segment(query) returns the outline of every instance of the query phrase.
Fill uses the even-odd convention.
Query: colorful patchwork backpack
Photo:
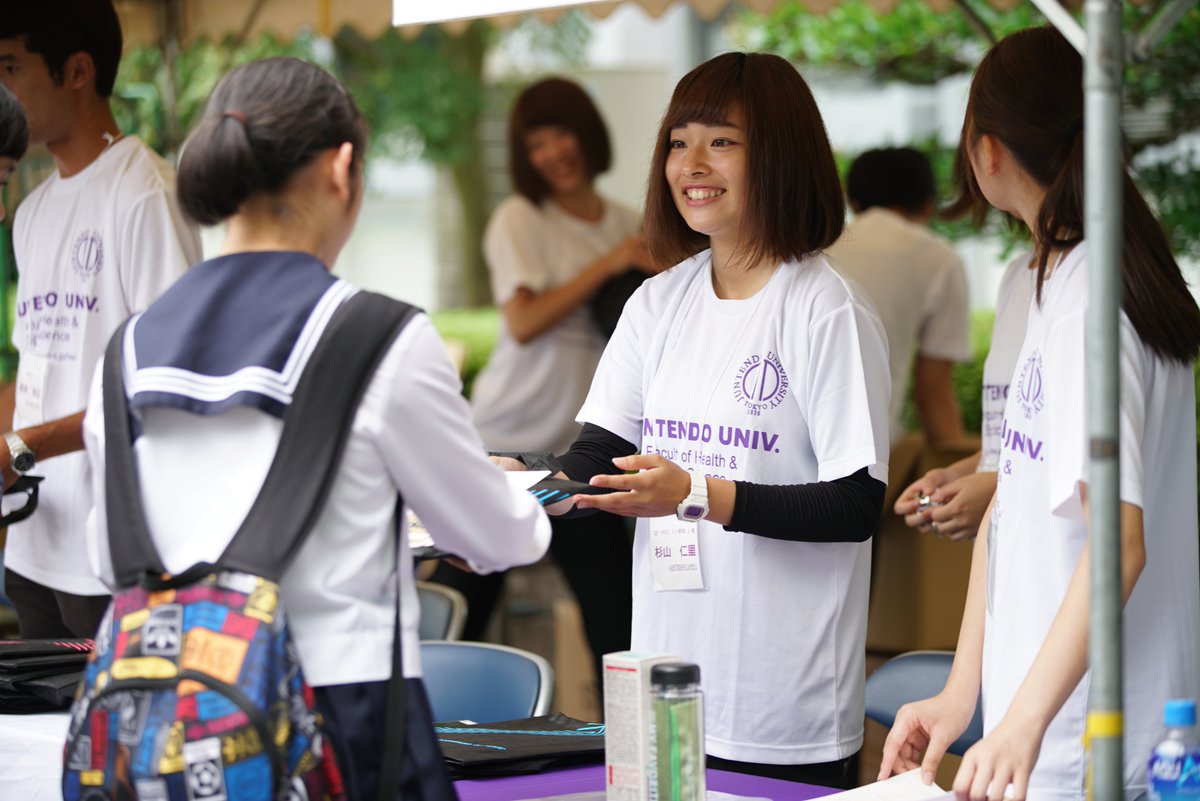
[[[115,334],[106,354],[104,381],[109,542],[117,587],[74,704],[64,753],[63,796],[68,801],[342,801],[345,793],[337,762],[290,635],[277,584],[321,512],[362,394],[380,359],[416,309],[383,296],[360,292],[342,304],[330,321],[302,375],[286,414],[280,442],[262,489],[242,525],[216,564],[199,564],[176,576],[167,575],[147,528],[138,484],[123,377],[124,324]],[[400,634],[397,628],[389,703],[387,753],[402,754]],[[385,759],[380,796],[395,798],[399,767]]]

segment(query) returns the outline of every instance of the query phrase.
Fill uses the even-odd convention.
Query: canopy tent
[[[1088,422],[1091,445],[1088,502],[1091,525],[1091,588],[1089,658],[1092,673],[1086,736],[1092,750],[1090,797],[1110,801],[1123,799],[1122,622],[1120,563],[1118,316],[1121,302],[1120,261],[1122,210],[1121,89],[1125,59],[1125,43],[1120,0],[1084,0],[1084,27],[1055,0],[1032,0],[1085,58],[1085,227],[1088,232],[1090,288],[1087,327]],[[553,16],[567,7],[583,7],[606,15],[618,3],[583,0],[438,0],[394,0],[393,23],[400,27],[436,23],[460,24],[472,18],[487,17],[506,21],[527,13]],[[1142,57],[1197,0],[1168,0],[1142,33],[1131,41],[1134,57]],[[727,6],[729,0],[679,0],[714,18]],[[631,0],[654,12],[673,0]],[[801,0],[818,12],[839,0]],[[771,0],[749,0],[749,4],[762,10]],[[872,0],[873,5],[887,7],[892,0]],[[1003,0],[988,0],[999,7],[1010,5]],[[944,8],[947,0],[929,0]],[[965,0],[957,2],[969,14]]]
[[[232,35],[248,39],[267,32],[287,40],[303,29],[313,29],[327,36],[348,25],[368,37],[381,33],[392,23],[415,35],[423,24],[437,22],[453,33],[466,27],[471,19],[487,17],[492,24],[506,29],[530,13],[545,22],[553,22],[570,8],[577,8],[596,18],[606,18],[621,4],[635,4],[656,19],[673,6],[686,2],[701,20],[713,21],[730,9],[738,7],[765,13],[777,6],[781,0],[603,0],[599,2],[581,2],[577,0],[528,0],[516,4],[507,0],[395,0],[394,7],[386,0],[114,0],[129,44],[154,45],[164,40],[164,31],[175,31],[179,42],[186,43],[202,38],[219,39]],[[824,14],[841,0],[800,0],[810,12]],[[945,11],[964,5],[962,0],[924,0],[934,10]],[[874,8],[883,13],[893,9],[899,0],[866,0]],[[1005,10],[1017,6],[1022,0],[985,0],[996,9]]]

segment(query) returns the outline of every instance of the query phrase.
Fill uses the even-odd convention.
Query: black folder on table
[[[66,709],[73,699],[93,646],[92,639],[0,640],[0,713],[8,714],[45,712]]]
[[[603,761],[605,724],[580,721],[560,714],[491,723],[444,722],[435,724],[435,733],[447,765],[454,779],[526,774],[569,764],[580,764]]]

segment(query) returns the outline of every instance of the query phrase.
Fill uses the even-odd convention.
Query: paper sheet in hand
[[[919,768],[889,778],[885,780],[832,795],[822,797],[821,801],[931,801],[935,799],[953,799],[955,795],[940,788],[935,784],[925,785],[921,777],[921,771]]]
[[[407,514],[409,526],[409,544],[412,549],[431,548],[435,545],[433,538],[411,509],[407,509]],[[549,471],[542,470],[538,471],[506,471],[504,474],[510,486],[516,489],[526,490],[549,475]]]

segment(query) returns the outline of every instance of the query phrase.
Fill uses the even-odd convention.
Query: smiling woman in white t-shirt
[[[566,475],[617,491],[578,497],[575,504],[638,518],[634,550],[633,649],[671,653],[699,664],[706,698],[706,748],[711,767],[835,786],[854,786],[863,729],[864,650],[871,537],[880,519],[889,447],[889,368],[882,325],[861,293],[835,271],[821,253],[843,231],[844,205],[833,157],[814,98],[795,68],[777,56],[730,52],[699,66],[678,83],[657,137],[646,207],[646,234],[656,258],[676,266],[644,282],[626,306],[579,417],[585,430],[562,460]]]
[[[1089,437],[1085,349],[1089,272],[1083,210],[1083,67],[1079,52],[1049,27],[1022,31],[998,43],[982,62],[972,83],[961,145],[968,193],[1024,222],[1033,234],[1038,283],[1001,424],[996,495],[975,544],[968,595],[953,670],[940,695],[903,707],[886,743],[880,776],[919,766],[930,778],[947,746],[964,731],[982,694],[985,736],[966,753],[953,785],[955,792],[974,801],[1000,801],[1010,783],[1012,799],[1084,799],[1087,766],[1083,740],[1087,720],[1090,557],[1087,514]],[[1120,536],[1124,629],[1124,782],[1126,799],[1146,791],[1145,760],[1158,734],[1164,700],[1194,696],[1200,684],[1200,580],[1197,541],[1194,362],[1200,343],[1200,313],[1169,250],[1164,232],[1127,174],[1123,179],[1122,304],[1120,319]]]

